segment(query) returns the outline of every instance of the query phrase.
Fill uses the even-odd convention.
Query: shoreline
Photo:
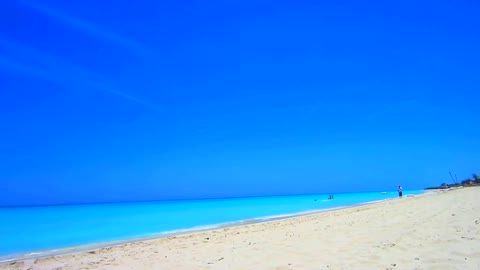
[[[391,198],[387,200],[297,216],[226,227],[186,233],[146,240],[138,240],[116,245],[31,259],[0,263],[0,270],[91,269],[114,270],[141,269],[211,270],[222,269],[236,270],[251,269],[286,270],[311,269],[388,269],[392,270],[409,269],[480,269],[480,223],[478,199],[480,195],[480,187],[447,190],[440,192],[429,192],[400,199]]]
[[[153,241],[160,239],[196,234],[204,232],[214,231],[224,229],[236,228],[254,224],[266,223],[275,221],[292,219],[304,216],[314,215],[327,212],[332,212],[374,204],[379,204],[385,202],[400,199],[398,198],[389,198],[345,206],[299,212],[295,213],[271,216],[267,216],[250,219],[218,224],[214,224],[160,233],[151,236],[137,237],[121,240],[115,240],[76,246],[45,250],[35,251],[25,253],[0,256],[0,265],[12,263],[45,258],[93,251],[105,248],[116,247],[134,243]],[[425,191],[424,193],[412,195],[407,195],[402,198],[406,198],[424,196],[438,193],[438,191]]]

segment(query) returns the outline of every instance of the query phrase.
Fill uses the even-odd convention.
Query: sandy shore
[[[453,190],[430,195],[391,200],[379,203],[286,219],[216,230],[132,243],[85,252],[35,259],[0,265],[0,269],[201,269],[413,269],[480,269],[480,187]]]

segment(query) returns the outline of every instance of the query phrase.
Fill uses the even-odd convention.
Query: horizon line
[[[6,206],[0,205],[0,209],[13,208],[20,208],[43,207],[69,206],[91,205],[114,204],[140,203],[157,202],[189,201],[193,201],[198,200],[198,201],[207,200],[214,200],[235,199],[250,198],[273,197],[300,196],[326,195],[330,195],[352,193],[361,193],[384,192],[390,192],[388,191],[380,191],[363,191],[357,192],[353,191],[339,192],[315,193],[289,194],[263,195],[240,196],[220,197],[195,198],[173,199],[162,199],[140,200],[113,201],[103,202],[68,203],[62,204],[63,203],[42,204],[34,205],[30,204],[26,205],[16,205]],[[406,191],[414,191],[425,190],[428,188],[423,188],[421,189],[415,189],[403,190]],[[395,190],[391,190],[391,192],[398,192]]]

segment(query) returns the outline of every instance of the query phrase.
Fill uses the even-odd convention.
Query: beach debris
[[[9,264],[9,266],[14,267],[19,267],[19,268],[24,266],[25,265],[24,262],[13,262]]]
[[[420,258],[413,258],[416,260],[420,260]]]
[[[220,261],[224,259],[224,257],[220,257],[220,258],[216,260],[219,261]],[[209,262],[206,264],[214,264],[214,262]]]
[[[211,238],[207,237],[204,239],[208,240]]]

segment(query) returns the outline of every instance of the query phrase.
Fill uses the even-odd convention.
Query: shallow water
[[[83,245],[88,245],[114,241],[124,241],[139,238],[145,238],[192,230],[196,230],[261,221],[309,212],[350,206],[398,197],[396,192],[370,192],[368,193],[350,193],[334,194],[334,200],[328,200],[329,194],[237,198],[169,201],[101,204],[32,207],[14,207],[0,208],[0,258],[5,258],[51,250]],[[424,191],[404,191],[404,196],[420,194]]]

